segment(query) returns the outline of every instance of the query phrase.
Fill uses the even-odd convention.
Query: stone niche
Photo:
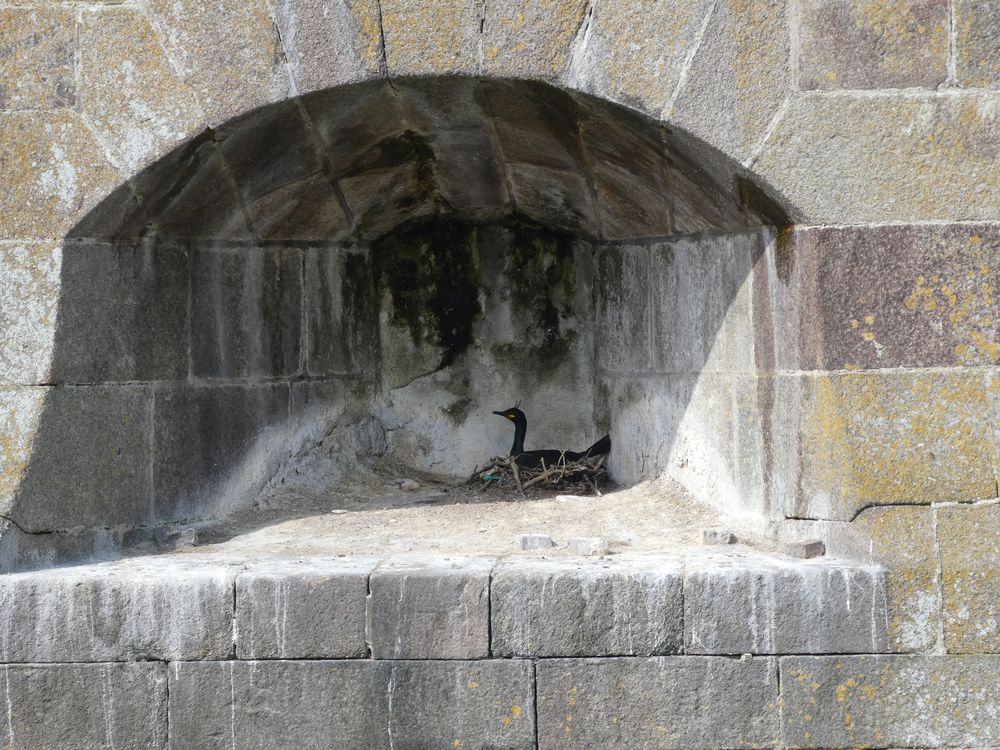
[[[751,294],[754,264],[776,252],[774,228],[786,223],[782,204],[741,167],[697,139],[617,105],[536,82],[488,81],[451,77],[384,81],[325,90],[258,109],[196,137],[129,179],[73,228],[60,247],[51,356],[40,391],[3,396],[18,428],[18,452],[7,460],[0,498],[6,531],[0,532],[0,557],[7,568],[115,550],[168,525],[220,519],[251,504],[263,486],[321,442],[330,456],[332,470],[380,456],[453,478],[465,475],[481,460],[509,449],[510,427],[489,412],[520,402],[530,419],[528,442],[582,448],[608,430],[616,443],[609,467],[623,484],[669,472],[698,494],[721,505],[767,514],[771,505],[763,468],[767,426],[762,422]]]

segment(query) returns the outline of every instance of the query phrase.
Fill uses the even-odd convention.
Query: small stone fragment
[[[419,490],[421,486],[420,483],[415,480],[406,478],[400,481],[399,484],[400,489],[407,492],[413,492]]]
[[[521,534],[515,538],[515,548],[521,550],[533,550],[550,548],[555,546],[555,543],[550,535],[544,534]]]
[[[825,555],[825,544],[819,540],[801,540],[793,542],[789,542],[784,545],[784,554],[794,557],[805,559],[809,559],[819,557]]]
[[[723,545],[736,544],[738,541],[736,535],[729,530],[724,528],[711,528],[703,530],[703,543],[710,545]]]
[[[580,555],[591,556],[606,555],[609,550],[609,544],[607,539],[601,538],[591,538],[583,537],[581,538],[573,538],[568,541],[568,548],[571,553]]]

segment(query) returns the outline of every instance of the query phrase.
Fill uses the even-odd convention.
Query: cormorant
[[[515,407],[493,413],[508,419],[515,424],[515,435],[510,454],[518,465],[527,468],[535,468],[541,466],[543,460],[546,467],[555,466],[564,455],[566,462],[572,462],[609,453],[611,448],[610,436],[606,435],[583,452],[563,451],[554,449],[524,450],[524,442],[527,426],[526,416],[519,408]]]

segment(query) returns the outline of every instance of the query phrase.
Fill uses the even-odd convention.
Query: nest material
[[[544,464],[536,468],[528,468],[517,465],[512,456],[494,457],[484,469],[477,469],[470,478],[469,483],[480,485],[480,490],[500,489],[517,490],[523,497],[528,489],[540,489],[575,494],[591,494],[602,495],[601,487],[607,483],[607,472],[604,466],[606,455],[575,461],[567,461],[564,454],[559,461],[549,467]]]

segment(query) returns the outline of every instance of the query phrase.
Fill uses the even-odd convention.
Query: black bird
[[[513,422],[515,426],[515,435],[510,454],[518,465],[527,468],[535,468],[541,466],[543,461],[546,467],[556,465],[564,455],[567,462],[572,462],[609,453],[611,448],[610,436],[606,435],[583,452],[563,451],[554,449],[524,450],[524,443],[527,426],[526,416],[520,409],[515,407],[505,410],[492,412]]]

